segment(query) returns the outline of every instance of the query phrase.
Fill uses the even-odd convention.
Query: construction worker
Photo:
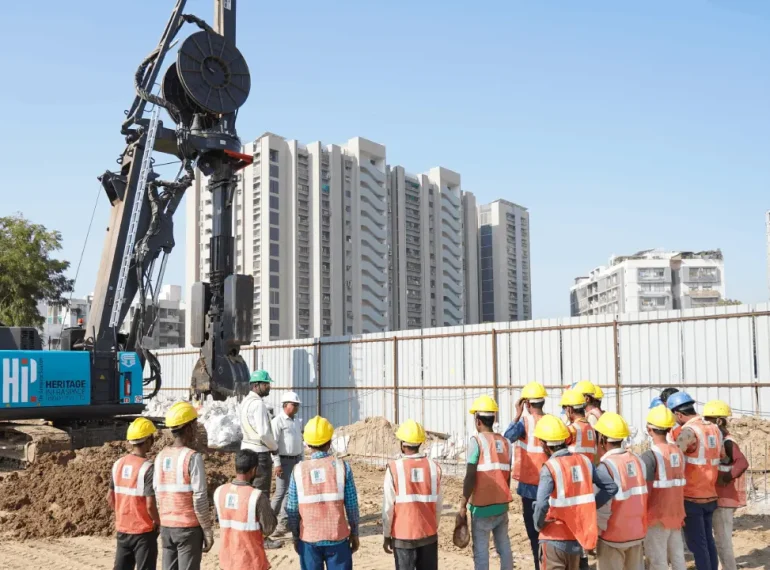
[[[302,433],[299,420],[295,417],[300,408],[301,402],[296,392],[285,392],[281,397],[282,410],[271,422],[272,431],[275,437],[278,448],[278,453],[273,455],[273,472],[275,476],[275,493],[271,501],[272,508],[278,520],[278,526],[275,535],[284,535],[288,530],[286,523],[285,499],[289,484],[290,477],[295,465],[302,460],[304,449],[302,439]]]
[[[256,370],[250,376],[250,391],[241,404],[240,409],[240,422],[243,436],[241,448],[251,450],[257,453],[259,460],[259,466],[257,477],[252,484],[269,497],[271,485],[272,462],[271,453],[279,451],[272,429],[271,420],[267,404],[264,400],[270,393],[272,379],[266,370]],[[268,540],[268,547],[272,546]]]
[[[569,422],[568,429],[570,436],[568,440],[568,448],[571,453],[576,453],[584,455],[593,462],[596,460],[597,450],[594,431],[586,418],[586,407],[587,403],[584,395],[575,390],[566,390],[562,396],[561,403],[562,408]]]
[[[678,388],[669,387],[662,390],[659,397],[662,403],[666,405],[669,398],[674,394],[679,392]]]
[[[535,570],[539,570],[539,551],[538,534],[534,522],[534,503],[537,496],[537,488],[541,468],[547,459],[542,444],[534,435],[537,424],[544,414],[543,409],[547,393],[544,387],[536,382],[532,382],[523,387],[520,399],[516,403],[516,416],[506,430],[504,435],[514,446],[513,479],[518,480],[517,493],[521,498],[524,522],[533,555]],[[527,416],[521,416],[526,408]]]
[[[718,426],[724,438],[724,452],[725,456],[719,466],[719,474],[716,489],[718,498],[717,507],[713,516],[714,537],[719,559],[723,570],[737,570],[732,542],[733,522],[735,509],[746,506],[746,488],[744,474],[749,466],[747,459],[739,448],[737,443],[727,430],[727,418],[732,415],[730,407],[723,401],[716,400],[704,404],[703,415],[706,421],[712,422]]]
[[[582,395],[585,401],[585,416],[590,426],[594,426],[603,413],[600,407],[600,402],[601,398],[597,398],[596,394],[597,388],[593,383],[587,380],[583,380],[576,383],[571,389]],[[600,390],[599,393],[603,399],[603,392]]]
[[[473,541],[473,554],[475,570],[489,570],[489,535],[492,533],[496,550],[500,558],[500,570],[513,570],[513,558],[508,531],[508,510],[512,497],[510,489],[512,452],[510,442],[501,435],[494,432],[493,428],[499,407],[493,398],[483,395],[476,399],[469,410],[474,417],[477,435],[470,438],[467,453],[467,464],[463,487],[463,497],[460,504],[457,523],[465,522],[467,516],[466,507],[471,511],[471,533]]]
[[[681,530],[685,519],[684,505],[685,465],[683,455],[677,446],[667,441],[667,436],[676,423],[673,413],[661,403],[649,410],[646,420],[647,433],[652,440],[650,449],[642,453],[641,460],[645,467],[648,490],[647,519],[648,524],[647,535],[644,542],[644,551],[649,564],[649,570],[668,570],[670,565],[672,570],[685,570],[684,548]]]
[[[612,412],[605,412],[596,423],[595,428],[598,435],[598,448],[602,454],[598,471],[606,470],[611,476],[618,487],[618,493],[598,513],[599,538],[597,552],[599,570],[638,570],[643,567],[643,543],[647,533],[647,513],[648,491],[643,464],[636,455],[623,448],[623,440],[631,435],[628,425],[619,414]]]
[[[603,506],[617,491],[617,487],[608,474],[601,475],[587,457],[569,452],[566,441],[571,434],[560,419],[551,415],[544,415],[535,428],[535,436],[542,442],[548,459],[541,469],[535,505],[535,524],[540,533],[540,570],[577,570],[583,550],[595,549],[598,534],[596,512],[597,508]],[[594,485],[598,490],[594,496]]]
[[[147,418],[138,418],[129,425],[127,432],[127,439],[131,446],[131,452],[117,460],[112,468],[108,494],[108,504],[115,512],[115,526],[117,533],[116,557],[114,566],[115,570],[155,570],[157,558],[157,539],[160,523],[153,486],[153,463],[146,458],[154,442],[155,425]]]
[[[667,398],[667,406],[673,413],[681,429],[676,439],[676,443],[685,456],[685,478],[684,497],[685,519],[684,531],[687,547],[694,556],[697,570],[718,570],[718,558],[713,533],[713,516],[717,506],[718,497],[716,487],[719,472],[720,458],[724,456],[722,431],[714,424],[706,421],[696,413],[693,400],[686,392],[675,392]]]
[[[296,465],[291,476],[286,508],[288,524],[293,536],[295,551],[299,554],[301,570],[352,570],[352,556],[359,548],[359,509],[356,489],[351,468],[347,463],[329,454],[334,430],[332,424],[324,418],[317,416],[307,422],[303,434],[304,440],[312,452],[311,458]]]
[[[427,439],[422,426],[410,418],[399,426],[395,436],[400,442],[401,458],[390,462],[386,470],[384,482],[383,517],[384,549],[387,554],[394,553],[396,570],[438,570],[438,525],[442,510],[441,471],[439,465],[420,452],[420,447]]]
[[[166,414],[165,425],[170,429],[175,441],[159,453],[155,460],[153,486],[157,497],[161,526],[162,557],[164,570],[174,569],[199,570],[203,553],[209,551],[213,547],[214,538],[203,457],[192,449],[196,442],[197,412],[189,402],[181,401],[171,406]]]
[[[221,570],[267,570],[271,567],[265,552],[264,537],[270,535],[276,525],[276,519],[267,496],[258,489],[251,486],[251,482],[257,474],[259,461],[256,453],[250,450],[239,450],[235,457],[236,479],[219,487],[214,491],[214,501],[221,531],[220,536],[219,561]]]

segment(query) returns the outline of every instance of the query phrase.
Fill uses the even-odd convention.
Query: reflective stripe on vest
[[[347,520],[344,502],[345,474],[346,469],[343,461],[330,456],[300,462],[294,468],[293,475],[297,492],[300,520],[299,537],[303,542],[338,541],[345,539],[351,534]]]
[[[556,496],[549,497],[549,506],[554,507],[569,507],[589,503],[595,501],[595,496],[593,492],[566,497],[565,475],[560,462],[552,459],[548,462],[555,477],[555,492]],[[593,468],[591,462],[584,455],[578,455],[585,461],[588,472],[592,473]]]
[[[162,526],[174,528],[192,528],[200,525],[195,513],[193,503],[193,492],[189,470],[189,464],[194,452],[193,450],[185,447],[167,447],[160,452],[155,461],[155,471],[154,475],[157,482],[156,489],[158,508]]]
[[[339,501],[344,501],[344,479],[345,471],[342,461],[336,461],[335,467],[336,487],[336,492],[332,493],[311,494],[309,495],[305,493],[301,468],[303,463],[298,463],[295,468],[299,476],[295,478],[295,484],[297,489],[298,499],[298,504],[309,504]]]
[[[610,518],[607,522],[607,528],[600,533],[601,538],[607,542],[620,543],[644,538],[647,533],[647,526],[648,490],[645,477],[643,463],[632,453],[623,449],[614,449],[604,455],[600,460],[608,469],[619,490],[617,494],[612,498]]]
[[[725,508],[737,508],[746,506],[747,502],[747,491],[745,479],[745,472],[736,479],[732,479],[727,485],[717,485],[716,489],[718,498],[718,506]],[[722,464],[718,467],[720,472],[727,473],[731,473],[734,463],[734,459],[728,464]],[[723,441],[731,441],[733,445],[733,451],[738,448],[737,441],[731,436],[726,436]]]
[[[479,446],[479,457],[473,493],[469,503],[475,506],[487,506],[495,504],[504,504],[512,501],[510,486],[511,456],[511,446],[509,441],[499,434],[488,432],[477,434],[476,439]]]
[[[678,452],[672,452],[669,457],[670,461],[666,459],[661,451],[656,445],[651,445],[651,451],[656,455],[657,470],[657,474],[652,487],[659,489],[663,489],[675,487],[684,487],[686,483],[685,478],[668,478],[668,465],[674,468],[678,468],[682,467],[682,455]]]
[[[404,466],[404,458],[395,461],[398,491],[395,501],[397,503],[411,503],[415,502],[430,503],[436,503],[438,500],[438,470],[437,466],[433,461],[426,459],[429,468],[430,478],[430,495],[416,494],[406,494],[407,482]]]
[[[716,425],[705,421],[699,416],[688,421],[683,427],[691,429],[696,439],[696,450],[691,453],[684,453],[685,461],[685,474],[686,484],[684,490],[684,498],[699,499],[717,499],[717,481],[723,448],[723,435]]]
[[[263,446],[261,437],[253,427],[250,421],[250,413],[258,402],[264,404],[258,396],[247,397],[244,400],[240,408],[240,422],[243,435],[243,441],[252,445]]]
[[[112,478],[115,501],[115,526],[117,531],[126,534],[142,534],[152,531],[155,525],[149,514],[145,493],[145,481],[146,475],[152,463],[144,458],[131,454],[118,459],[112,466]]]
[[[721,463],[720,457],[707,459],[707,448],[721,450],[723,442],[722,443],[721,431],[718,436],[715,434],[707,434],[702,425],[697,422],[700,418],[688,421],[684,426],[689,428],[695,433],[698,443],[697,456],[691,456],[685,455],[685,462],[695,465],[712,465],[719,466]]]
[[[477,438],[480,448],[480,456],[479,463],[477,467],[477,472],[484,472],[498,470],[508,472],[511,470],[510,455],[510,442],[501,436],[490,438],[485,437],[481,434],[478,434],[482,437]],[[498,442],[502,443],[503,449],[495,449],[495,456],[502,454],[503,458],[507,458],[507,461],[497,462],[492,461],[492,452],[490,444],[490,439],[494,439],[496,447]]]
[[[540,470],[545,463],[547,459],[542,443],[534,436],[537,420],[534,416],[529,415],[522,418],[525,430],[524,439],[519,439],[513,443],[513,453],[514,457],[513,466],[513,478],[520,482],[531,485],[538,486]]]
[[[571,453],[590,454],[592,456],[596,455],[597,449],[593,429],[587,421],[577,420],[573,425],[575,432],[575,440],[573,444],[567,447]]]
[[[641,477],[641,482],[637,481],[636,485],[631,485],[625,486],[624,481],[625,477],[621,477],[621,475],[617,465],[612,460],[605,460],[607,453],[601,460],[609,469],[611,474],[619,489],[617,494],[612,497],[613,501],[624,501],[634,496],[641,495],[645,495],[649,492],[644,478],[641,474],[643,469],[638,461],[636,467],[637,473],[633,475],[626,473],[626,477]],[[622,453],[631,453],[623,450],[621,452],[613,455],[619,455]]]
[[[263,536],[257,514],[257,504],[262,494],[259,490],[247,485],[238,485],[228,483],[217,488],[214,494],[214,501],[221,530],[220,537],[219,559],[222,570],[267,570],[270,566],[265,553]]]

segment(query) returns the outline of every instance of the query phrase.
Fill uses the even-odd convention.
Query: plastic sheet
[[[239,416],[240,405],[235,397],[231,397],[224,401],[215,401],[209,396],[198,406],[199,420],[205,426],[208,436],[208,446],[212,448],[223,447],[240,442],[242,438]],[[183,398],[170,398],[160,395],[147,402],[144,415],[148,416],[163,417],[171,406],[176,402],[187,400]]]

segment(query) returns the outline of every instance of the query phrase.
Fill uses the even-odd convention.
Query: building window
[[[270,180],[269,186],[270,190],[270,193],[275,194],[279,194],[279,182],[276,180]]]
[[[274,150],[272,148],[269,152],[269,160],[272,162],[277,162],[278,160],[279,154],[278,150]]]
[[[277,210],[279,209],[279,198],[276,196],[270,196],[269,200],[270,208]]]
[[[270,256],[278,257],[279,255],[279,244],[270,243]]]
[[[279,229],[271,226],[270,231],[270,239],[273,241],[279,241]]]
[[[270,310],[270,320],[279,320],[279,316],[280,312],[279,308],[275,307],[271,307]]]
[[[270,324],[270,333],[271,337],[276,337],[280,336],[280,328],[278,324]]]
[[[272,212],[271,210],[270,215],[270,224],[273,225],[279,225],[279,214],[276,212]]]
[[[275,259],[270,259],[270,271],[276,273],[280,272],[279,271],[279,261]]]
[[[279,176],[279,168],[276,164],[271,164],[269,169],[271,178],[278,178]]]
[[[270,294],[270,304],[274,305],[278,305],[279,303],[279,292],[277,291],[271,291]]]
[[[278,289],[279,287],[279,276],[277,275],[271,275],[270,278],[270,288],[274,289]]]

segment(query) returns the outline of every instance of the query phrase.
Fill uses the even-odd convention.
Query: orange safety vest
[[[539,419],[532,416],[524,416],[523,421],[525,432],[522,438],[513,443],[514,449],[513,478],[521,483],[537,486],[539,482],[540,471],[547,460],[547,456],[544,451],[542,442],[534,436],[535,428]]]
[[[508,503],[512,501],[510,486],[511,456],[511,443],[501,435],[496,433],[485,432],[477,434],[476,438],[480,452],[473,493],[470,501],[472,505],[477,507]]]
[[[350,531],[345,512],[344,501],[345,471],[344,461],[330,456],[297,463],[293,472],[298,498],[300,518],[300,538],[303,542],[340,541],[350,537]]]
[[[666,529],[677,530],[682,528],[685,516],[684,503],[685,469],[683,455],[677,446],[672,444],[658,444],[652,443],[651,450],[655,456],[657,467],[654,481],[648,483],[648,505],[647,509],[648,527],[660,523]]]
[[[549,509],[546,516],[546,523],[539,535],[540,540],[578,541],[585,550],[596,548],[598,533],[595,496],[593,489],[593,466],[587,457],[577,454],[571,454],[551,457],[545,464],[549,471],[554,483],[554,488],[549,499]]]
[[[683,427],[690,428],[696,436],[698,442],[695,451],[689,454],[685,452],[685,472],[686,484],[684,488],[684,499],[717,499],[716,485],[723,446],[723,437],[721,432],[715,424],[707,422],[700,417],[695,417],[687,422]]]
[[[267,559],[264,547],[264,539],[257,513],[257,504],[262,492],[248,485],[236,485],[228,483],[217,488],[214,494],[214,500],[221,531],[221,544],[219,554],[220,566],[222,570],[268,570],[271,566]]]
[[[156,456],[154,477],[157,482],[156,490],[161,526],[173,528],[191,528],[201,526],[194,511],[193,498],[189,465],[194,451],[186,447],[166,447]]]
[[[597,446],[594,429],[586,420],[581,418],[574,422],[571,427],[574,429],[573,439],[572,444],[568,446],[568,450],[572,453],[580,454],[585,456],[593,462],[597,453]]]
[[[648,492],[643,465],[637,456],[627,450],[616,449],[608,452],[601,459],[618,487],[618,493],[612,498],[611,507],[611,514],[605,530],[600,533],[600,537],[606,542],[621,543],[645,538],[647,531],[647,516]]]
[[[405,457],[388,463],[396,494],[393,515],[391,533],[392,537],[401,540],[417,540],[437,535],[438,525],[436,510],[440,486],[441,470],[435,462],[425,457],[415,458]]]
[[[129,454],[117,460],[112,467],[112,478],[114,487],[115,505],[115,525],[117,532],[128,534],[142,534],[150,532],[154,529],[154,523],[148,512],[145,491],[145,476],[152,463],[148,460],[133,454]]]
[[[727,485],[717,485],[716,489],[718,497],[718,507],[731,508],[737,508],[746,506],[747,497],[745,479],[745,472],[739,478],[730,481]],[[730,463],[722,463],[719,467],[720,472],[731,473],[734,460],[726,459]],[[733,449],[739,448],[733,436],[727,436],[724,440],[733,442]]]

